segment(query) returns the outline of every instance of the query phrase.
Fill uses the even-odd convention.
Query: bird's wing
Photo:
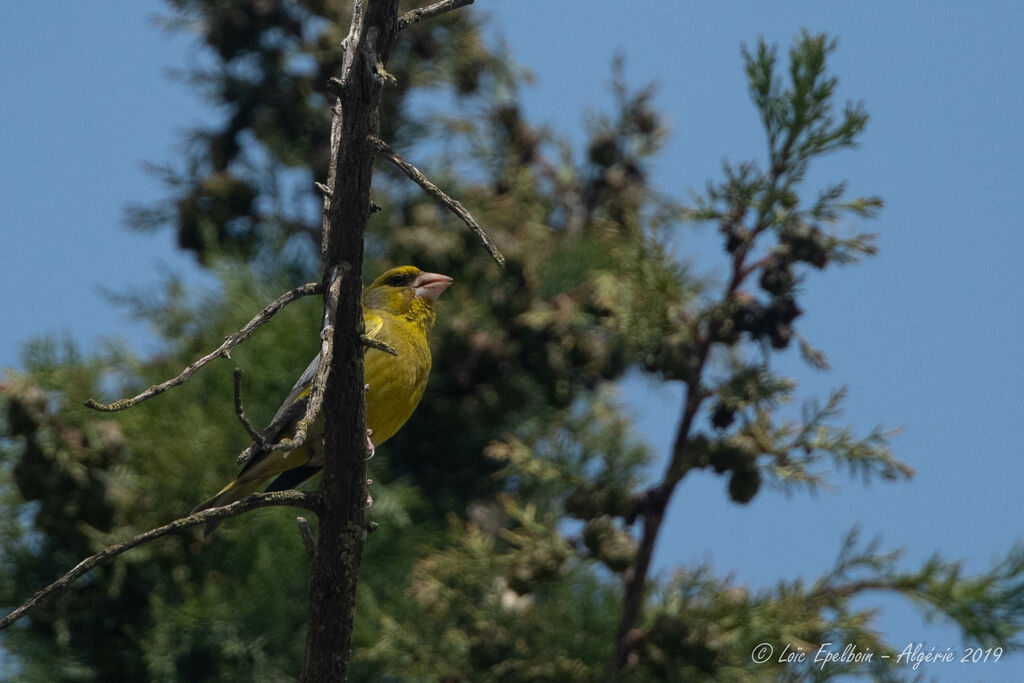
[[[296,417],[303,410],[309,393],[310,387],[318,369],[321,357],[319,353],[310,363],[295,384],[275,415],[272,421],[276,421],[285,413],[295,412]]]
[[[295,425],[304,413],[313,379],[319,367],[321,357],[319,352],[310,363],[292,388],[290,392],[273,417],[272,422],[276,422],[280,419],[285,419],[277,433],[267,436],[271,441],[276,440],[283,436],[292,436]],[[275,453],[275,461],[279,458],[280,452],[262,452],[256,457],[248,461],[240,472],[236,481],[240,479],[247,474],[251,476],[257,472],[262,472],[271,462],[267,458]]]
[[[285,413],[293,413],[296,417],[303,410],[308,399],[312,381],[318,371],[321,355],[318,353],[297,381],[275,415],[272,421],[276,421]],[[384,324],[383,316],[365,310],[364,315],[365,328],[364,335],[369,338],[376,338],[380,333]]]

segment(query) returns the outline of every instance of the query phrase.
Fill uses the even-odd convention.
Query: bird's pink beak
[[[433,301],[448,287],[452,284],[453,280],[451,277],[441,274],[426,272],[421,272],[412,283],[416,296],[425,297]]]

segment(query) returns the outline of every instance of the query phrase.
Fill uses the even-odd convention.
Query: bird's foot
[[[369,491],[369,487],[373,481],[372,479],[366,479],[366,485],[367,489],[365,502],[364,509],[369,509],[373,504],[373,499]]]

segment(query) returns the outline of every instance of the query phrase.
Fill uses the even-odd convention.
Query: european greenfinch
[[[366,336],[386,343],[397,351],[397,356],[369,347],[364,354],[364,379],[366,386],[366,422],[372,447],[381,445],[398,431],[413,413],[423,395],[431,365],[428,335],[436,319],[432,303],[453,282],[449,276],[422,271],[412,266],[403,266],[386,271],[362,292],[362,302]],[[310,428],[302,446],[290,452],[272,451],[248,462],[236,478],[210,499],[195,508],[193,512],[229,504],[257,491],[269,480],[274,479],[266,490],[271,491],[294,488],[321,470],[323,463],[323,415],[322,411]],[[319,353],[305,370],[275,416],[275,420],[286,411],[295,415],[276,437],[290,436],[302,415],[320,360]],[[206,534],[211,533],[220,522],[216,520],[207,523]]]

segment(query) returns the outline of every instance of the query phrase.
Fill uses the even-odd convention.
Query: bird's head
[[[369,286],[363,291],[363,305],[368,308],[388,311],[395,315],[418,317],[424,316],[433,317],[432,303],[454,281],[450,277],[435,273],[425,272],[413,266],[401,266],[389,270],[382,274]]]

